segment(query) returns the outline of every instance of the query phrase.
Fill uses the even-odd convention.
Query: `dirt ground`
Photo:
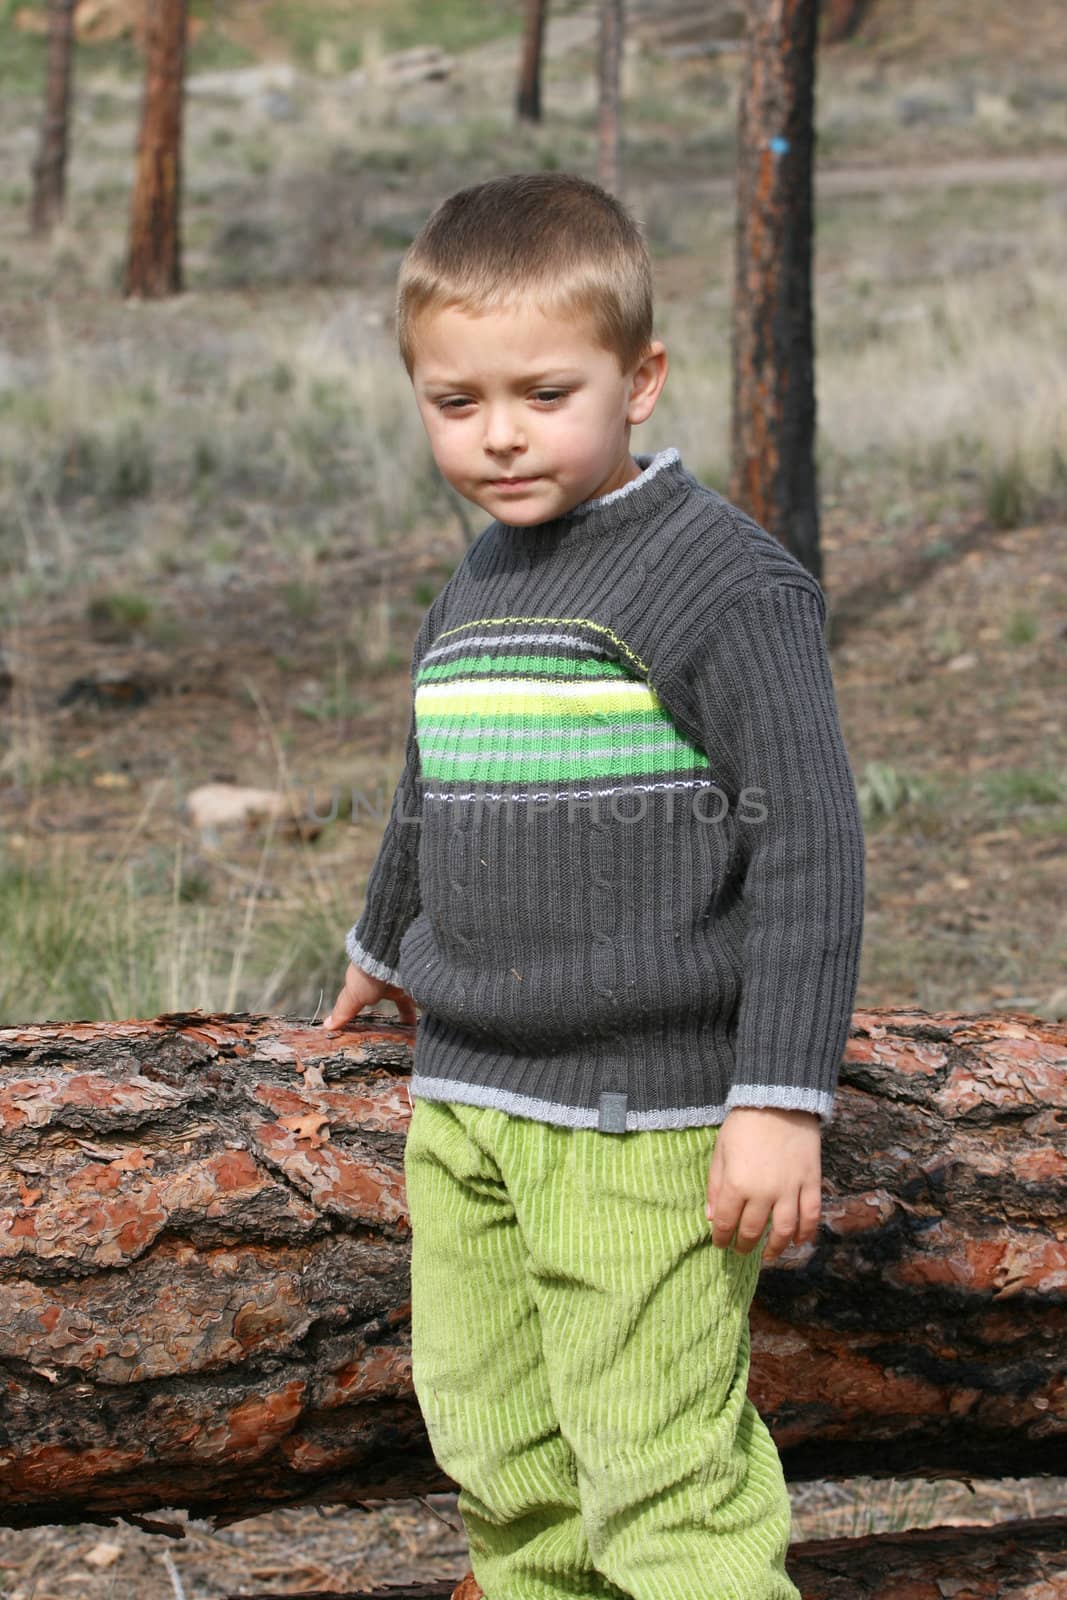
[[[20,1532],[0,1529],[0,1578],[4,1600],[181,1600],[223,1600],[226,1596],[269,1592],[282,1596],[318,1591],[370,1590],[384,1585],[461,1578],[468,1569],[465,1538],[453,1495],[437,1495],[400,1501],[367,1513],[336,1507],[276,1511],[218,1530],[174,1510],[152,1513],[153,1521],[173,1524],[173,1534],[150,1533],[124,1523],[107,1526],[44,1527]],[[1063,1480],[975,1480],[972,1486],[951,1481],[935,1485],[857,1479],[839,1483],[790,1484],[794,1547],[808,1539],[887,1531],[894,1526],[973,1525],[1063,1512]]]

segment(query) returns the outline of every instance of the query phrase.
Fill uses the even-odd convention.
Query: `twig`
[[[171,1579],[176,1600],[186,1600],[184,1589],[179,1574],[169,1550],[164,1550],[162,1560]]]

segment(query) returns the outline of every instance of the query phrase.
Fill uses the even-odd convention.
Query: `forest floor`
[[[461,6],[449,0],[437,38],[454,56],[446,79],[390,88],[388,60],[341,34],[345,8],[306,9],[293,49],[263,51],[251,25],[191,68],[247,70],[254,53],[299,61],[272,86],[193,87],[189,96],[184,224],[186,294],[155,306],[124,305],[119,292],[138,82],[122,50],[79,52],[69,219],[47,246],[28,237],[24,213],[38,111],[31,45],[19,42],[27,86],[0,110],[0,633],[8,677],[0,746],[0,1021],[150,1015],[179,1006],[323,1016],[343,977],[343,946],[381,830],[345,800],[392,790],[409,709],[408,654],[421,613],[482,523],[434,478],[387,328],[399,254],[437,196],[496,172],[539,166],[594,170],[591,7],[563,6],[550,38],[542,128],[511,127],[514,31],[468,40]],[[1035,5],[1015,32],[1006,7],[953,3],[935,36],[912,4],[821,60],[816,277],[823,561],[835,686],[867,825],[869,894],[858,1004],[1067,1015],[1067,737],[1064,730],[1067,455],[1063,282],[1067,281],[1067,71],[1052,44],[1058,8]],[[739,56],[657,53],[655,6],[642,6],[626,84],[626,194],[645,223],[655,259],[660,326],[673,362],[665,397],[633,448],[676,443],[696,475],[724,489],[728,437],[733,145]],[[463,1574],[467,1556],[452,1495],[398,1501],[370,1514],[333,1507],[279,1511],[221,1529],[163,1511],[186,1535],[170,1540],[127,1524],[0,1530],[2,1600],[207,1600],[266,1588],[284,1594]],[[919,1483],[859,1479],[791,1484],[795,1538],[1037,1514],[1062,1506],[1065,1479]],[[265,786],[297,797],[303,827],[199,828],[188,812],[189,793],[208,782]]]

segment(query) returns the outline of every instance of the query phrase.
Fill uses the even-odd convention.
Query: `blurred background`
[[[525,6],[516,0],[193,0],[182,148],[182,292],[150,301],[123,296],[144,62],[144,0],[81,0],[75,7],[66,207],[45,232],[29,225],[46,80],[47,14],[42,0],[0,2],[0,1023],[141,1017],[187,1008],[323,1017],[343,980],[345,949],[401,765],[418,619],[486,519],[438,477],[391,334],[392,290],[401,254],[437,200],[464,184],[519,169],[597,173],[597,5],[551,0],[544,32],[540,119],[515,114]],[[821,543],[835,684],[868,835],[868,906],[858,1004],[1067,1016],[1067,752],[1063,724],[1067,484],[1067,31],[1062,4],[1038,0],[866,0],[840,27],[826,5],[817,57],[814,281]],[[647,228],[671,370],[664,396],[632,448],[676,446],[695,475],[727,492],[737,119],[745,33],[741,4],[628,0],[621,52],[619,191]],[[432,1496],[373,1513],[295,1509],[173,1543],[132,1527],[0,1530],[0,1594],[11,1600],[290,1592],[464,1573],[466,1550],[451,1497]],[[793,1485],[796,1538],[1032,1514],[1060,1502],[1063,1485],[1037,1480],[981,1485],[875,1482]]]

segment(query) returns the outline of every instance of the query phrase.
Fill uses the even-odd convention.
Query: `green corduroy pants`
[[[532,1121],[491,1108],[415,1098],[405,1152],[405,1178],[412,1229],[411,1273],[413,1382],[436,1461],[456,1483],[472,1571],[489,1600],[566,1600],[587,1595],[653,1600],[802,1600],[785,1569],[792,1509],[777,1448],[748,1395],[750,1310],[766,1236],[748,1255],[714,1246],[705,1212],[707,1179],[718,1130],[714,1125],[616,1134]]]

